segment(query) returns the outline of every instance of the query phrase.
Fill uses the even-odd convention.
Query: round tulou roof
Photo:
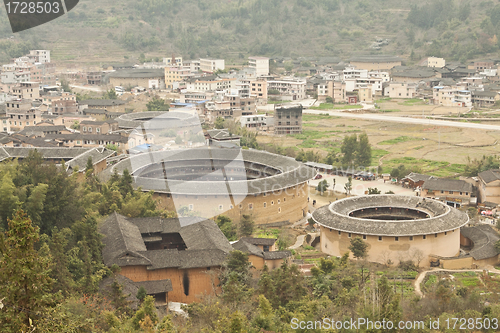
[[[369,195],[365,196],[351,197],[336,201],[328,205],[318,208],[313,214],[313,220],[324,227],[344,232],[366,235],[389,236],[410,236],[440,233],[457,229],[467,224],[469,220],[468,215],[441,202],[432,199],[419,197],[395,195]],[[348,216],[352,212],[364,209],[377,208],[397,208],[417,210],[427,214],[428,218],[409,220],[392,220],[363,218]]]
[[[152,190],[156,192],[196,195],[230,193],[234,195],[255,195],[268,192],[281,191],[305,182],[311,179],[317,174],[315,170],[291,158],[262,151],[230,148],[193,148],[187,149],[160,151],[133,155],[113,166],[112,173],[115,169],[120,175],[126,168],[134,177],[135,185],[145,190]],[[155,178],[141,177],[141,171],[151,166],[156,166],[164,170],[185,170],[189,173],[192,167],[202,165],[204,161],[211,164],[222,165],[225,171],[215,170],[222,176],[222,180],[207,181],[200,178],[192,180],[181,180],[163,176]],[[224,176],[224,172],[228,172],[236,168],[244,169],[252,171],[264,171],[265,175],[261,178],[241,180],[230,180]],[[266,174],[266,170],[273,171]]]

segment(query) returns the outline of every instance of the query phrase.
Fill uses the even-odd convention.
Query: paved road
[[[297,249],[301,246],[303,245],[305,237],[305,235],[299,235],[297,238],[297,239],[294,245],[290,246],[289,249]]]
[[[477,123],[461,122],[441,120],[404,117],[383,115],[379,114],[364,114],[345,112],[334,111],[316,110],[306,109],[302,112],[310,114],[323,114],[327,113],[332,116],[356,119],[393,122],[413,124],[417,124],[439,126],[443,126],[478,129],[500,131],[500,125],[481,124]]]
[[[84,90],[87,90],[97,92],[103,92],[103,89],[102,91],[101,87],[90,86],[86,86],[72,85],[70,83],[70,87],[73,88]]]
[[[413,189],[405,188],[399,185],[392,184],[391,182],[385,182],[381,179],[370,181],[364,181],[352,179],[352,188],[351,195],[364,195],[368,188],[376,188],[382,192],[383,195],[386,192],[391,191],[399,195],[405,195],[414,196],[416,195]],[[333,179],[335,179],[336,183],[334,191],[340,193],[345,193],[344,185],[348,182],[348,177],[339,176],[335,175],[329,175],[321,173],[323,177],[317,180],[313,179],[309,181],[309,186],[316,187],[319,182],[326,179],[329,185],[330,185],[328,189],[332,191],[333,183]]]

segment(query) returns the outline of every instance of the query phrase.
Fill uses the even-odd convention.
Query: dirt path
[[[427,270],[420,273],[417,277],[414,282],[415,293],[420,297],[423,298],[425,297],[422,292],[420,286],[426,275],[430,272],[440,272],[438,271],[445,272],[483,272],[484,269],[464,269],[460,270],[440,269],[433,269],[431,270]],[[485,269],[492,273],[496,274],[500,274],[500,270],[497,269],[492,266],[487,266]]]

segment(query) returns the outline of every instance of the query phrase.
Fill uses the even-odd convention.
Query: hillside
[[[12,35],[4,8],[0,9],[0,42],[1,60],[20,55],[26,48],[37,47],[52,49],[54,60],[70,63],[75,61],[98,65],[103,62],[116,61],[126,58],[133,59],[144,53],[147,58],[169,56],[173,53],[189,58],[205,56],[226,58],[229,64],[243,62],[247,55],[264,55],[272,57],[339,56],[344,60],[354,54],[367,53],[399,54],[416,61],[427,55],[441,56],[464,62],[470,59],[484,57],[493,57],[499,46],[497,35],[500,30],[500,6],[498,2],[488,1],[436,0],[432,1],[362,0],[353,1],[339,0],[128,0],[117,2],[110,0],[81,0],[75,9],[57,20],[24,32],[16,34],[14,39],[6,39]],[[375,39],[380,39],[384,42],[376,46]]]

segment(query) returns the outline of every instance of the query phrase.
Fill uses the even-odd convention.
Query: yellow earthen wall
[[[368,245],[368,261],[377,262],[384,264],[390,259],[394,264],[398,264],[400,260],[412,260],[416,261],[416,255],[415,250],[420,250],[423,258],[420,263],[421,266],[429,266],[429,255],[434,255],[444,257],[452,257],[458,255],[460,247],[460,232],[457,228],[456,230],[445,233],[438,233],[436,238],[434,234],[427,235],[425,240],[422,235],[412,237],[411,242],[408,236],[399,237],[399,241],[395,241],[395,237],[383,236],[381,241],[378,240],[378,236],[367,235],[365,241]],[[339,257],[345,253],[349,252],[350,240],[348,233],[342,232],[340,233],[336,230],[329,229],[321,226],[321,240],[320,240],[322,252]],[[351,237],[362,237],[362,235],[355,234],[351,234]],[[350,257],[353,258],[351,252]]]
[[[191,303],[199,300],[199,296],[206,294],[214,294],[214,285],[217,286],[219,282],[217,278],[218,268],[211,268],[211,270],[207,270],[207,268],[195,268],[184,270],[176,268],[168,268],[153,270],[147,270],[145,266],[126,266],[121,268],[120,274],[130,279],[135,282],[157,280],[170,279],[172,283],[173,291],[169,292],[168,295],[169,301],[174,302]],[[187,271],[189,278],[189,295],[186,296],[184,292],[183,279],[184,271]]]
[[[207,196],[201,195],[197,196],[189,195],[174,195],[174,198],[164,193],[155,193],[154,198],[159,200],[159,205],[163,208],[173,211],[175,210],[175,204],[178,207],[193,205],[193,211],[200,212],[203,217],[212,218],[222,214],[229,217],[234,221],[239,221],[244,213],[252,216],[256,224],[262,224],[285,221],[295,222],[301,219],[307,212],[307,206],[308,188],[306,182],[279,192],[264,194],[246,196],[240,203],[237,197],[234,199],[238,202],[235,207],[230,208],[232,204],[229,196]],[[221,204],[223,209],[218,209]]]

